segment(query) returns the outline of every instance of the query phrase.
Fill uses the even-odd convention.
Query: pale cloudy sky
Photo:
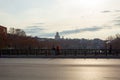
[[[53,38],[55,34],[57,31],[60,32],[60,35],[65,37],[66,38],[85,38],[89,39],[98,38],[104,39],[109,36],[112,35],[116,35],[114,34],[120,33],[120,0],[0,0],[0,25],[6,26],[9,29],[11,27],[24,29],[28,35]]]

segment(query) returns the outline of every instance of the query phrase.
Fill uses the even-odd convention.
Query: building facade
[[[6,46],[7,40],[7,28],[5,27],[0,25],[0,48],[2,48]]]

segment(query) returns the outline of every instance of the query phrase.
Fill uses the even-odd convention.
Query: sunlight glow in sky
[[[53,38],[55,34],[57,31],[60,32],[60,35],[65,37],[66,38],[85,38],[89,39],[98,38],[104,39],[111,35],[116,35],[114,34],[120,33],[120,0],[0,0],[0,25],[6,26],[9,29],[11,27],[24,29],[28,36],[29,35],[42,37]]]

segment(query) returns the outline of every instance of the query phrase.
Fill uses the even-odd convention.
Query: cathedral
[[[56,32],[55,39],[55,40],[59,40],[60,38],[59,32]]]

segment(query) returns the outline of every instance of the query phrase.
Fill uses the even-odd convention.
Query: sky
[[[60,36],[64,36],[64,38],[81,38],[92,39],[96,38],[105,39],[109,36],[114,35],[118,33],[120,33],[120,0],[0,0],[0,25],[7,27],[8,31],[11,27],[23,29],[26,33],[27,35],[32,36],[37,36],[43,38],[54,38],[56,32],[60,32]]]

